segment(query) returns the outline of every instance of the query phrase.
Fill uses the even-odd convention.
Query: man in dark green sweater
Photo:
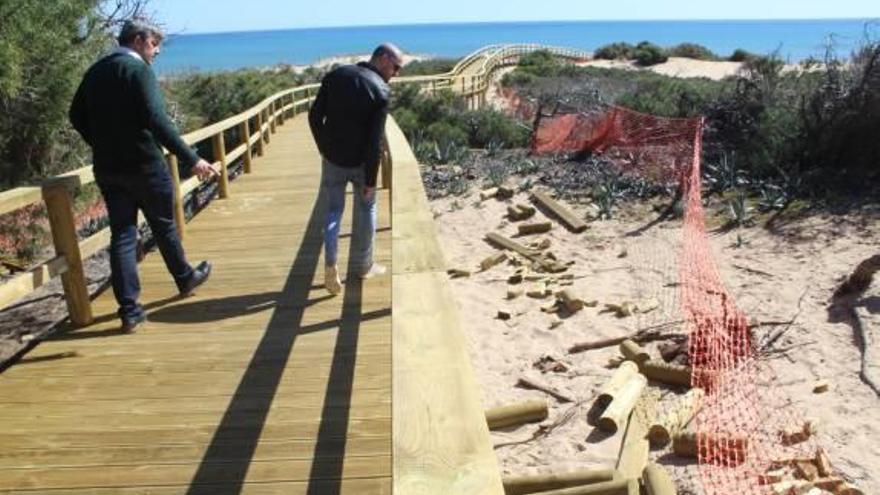
[[[185,144],[167,115],[161,90],[150,66],[159,52],[163,36],[158,28],[140,19],[125,22],[118,39],[120,47],[94,64],[87,72],[74,97],[69,114],[72,124],[92,149],[95,178],[107,206],[111,230],[110,260],[112,285],[119,307],[118,312],[124,332],[130,332],[147,319],[138,301],[140,290],[136,259],[137,243],[137,210],[143,211],[168,269],[174,279],[181,294],[188,294],[209,277],[211,265],[204,261],[194,268],[187,261],[177,232],[173,213],[174,192],[162,146],[177,156],[182,166],[204,180],[216,175],[216,171]]]

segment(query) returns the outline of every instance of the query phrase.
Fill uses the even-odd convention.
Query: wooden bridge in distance
[[[319,200],[320,160],[303,113],[314,94],[314,85],[279,93],[246,112],[186,136],[188,143],[213,140],[221,200],[215,201],[185,226],[185,245],[192,262],[207,258],[215,264],[211,280],[192,297],[180,299],[159,255],[149,255],[140,268],[149,323],[135,335],[120,335],[112,292],[106,291],[90,303],[76,294],[77,276],[82,277],[81,260],[106,245],[107,232],[79,242],[62,238],[67,212],[52,213],[53,193],[63,201],[66,189],[94,180],[81,170],[46,184],[41,192],[51,210],[57,257],[27,274],[0,296],[4,302],[14,288],[37,287],[49,276],[62,272],[72,317],[85,325],[45,341],[0,375],[0,493],[102,494],[434,494],[475,495],[504,493],[453,299],[446,282],[445,265],[414,156],[396,124],[388,124],[389,153],[383,163],[383,188],[379,192],[379,222],[375,250],[377,262],[389,265],[391,274],[368,280],[347,276],[343,293],[333,298],[324,290]],[[411,80],[430,90],[446,86],[471,97],[477,106],[494,63],[511,63],[513,48],[491,47],[465,60],[462,70],[443,79]],[[354,210],[349,199],[340,242],[340,268],[347,272]],[[25,203],[35,191],[17,191],[0,199],[0,213]],[[242,156],[246,173],[230,184],[228,164]],[[223,136],[237,127],[242,142],[228,146]],[[195,182],[178,182],[178,198],[195,189]]]

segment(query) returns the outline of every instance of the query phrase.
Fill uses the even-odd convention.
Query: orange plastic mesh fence
[[[773,386],[774,376],[764,361],[759,359],[746,314],[736,304],[722,283],[706,233],[701,187],[702,118],[675,119],[652,116],[613,106],[606,111],[591,114],[571,113],[541,118],[533,135],[532,148],[533,153],[600,153],[622,173],[669,185],[677,185],[683,194],[684,214],[680,244],[674,247],[678,252],[670,265],[677,265],[677,284],[677,294],[664,298],[679,303],[665,318],[666,322],[683,321],[689,337],[688,357],[692,370],[692,386],[703,388],[706,392],[701,411],[688,427],[697,433],[699,484],[706,495],[774,494],[779,488],[777,475],[793,480],[780,461],[815,457],[818,448],[806,424]],[[656,246],[648,261],[656,268],[658,257],[674,253],[658,253]],[[652,284],[664,283],[661,277]]]

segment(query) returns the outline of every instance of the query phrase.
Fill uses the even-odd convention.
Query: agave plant
[[[744,193],[741,193],[728,200],[728,212],[731,218],[731,223],[736,226],[744,226],[751,222],[751,214],[752,208],[748,205],[748,201]]]

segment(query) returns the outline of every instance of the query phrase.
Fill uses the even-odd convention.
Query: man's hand
[[[218,173],[213,167],[210,163],[203,159],[199,159],[199,161],[193,166],[192,170],[195,175],[197,175],[200,181],[204,181],[214,177],[218,177]]]

